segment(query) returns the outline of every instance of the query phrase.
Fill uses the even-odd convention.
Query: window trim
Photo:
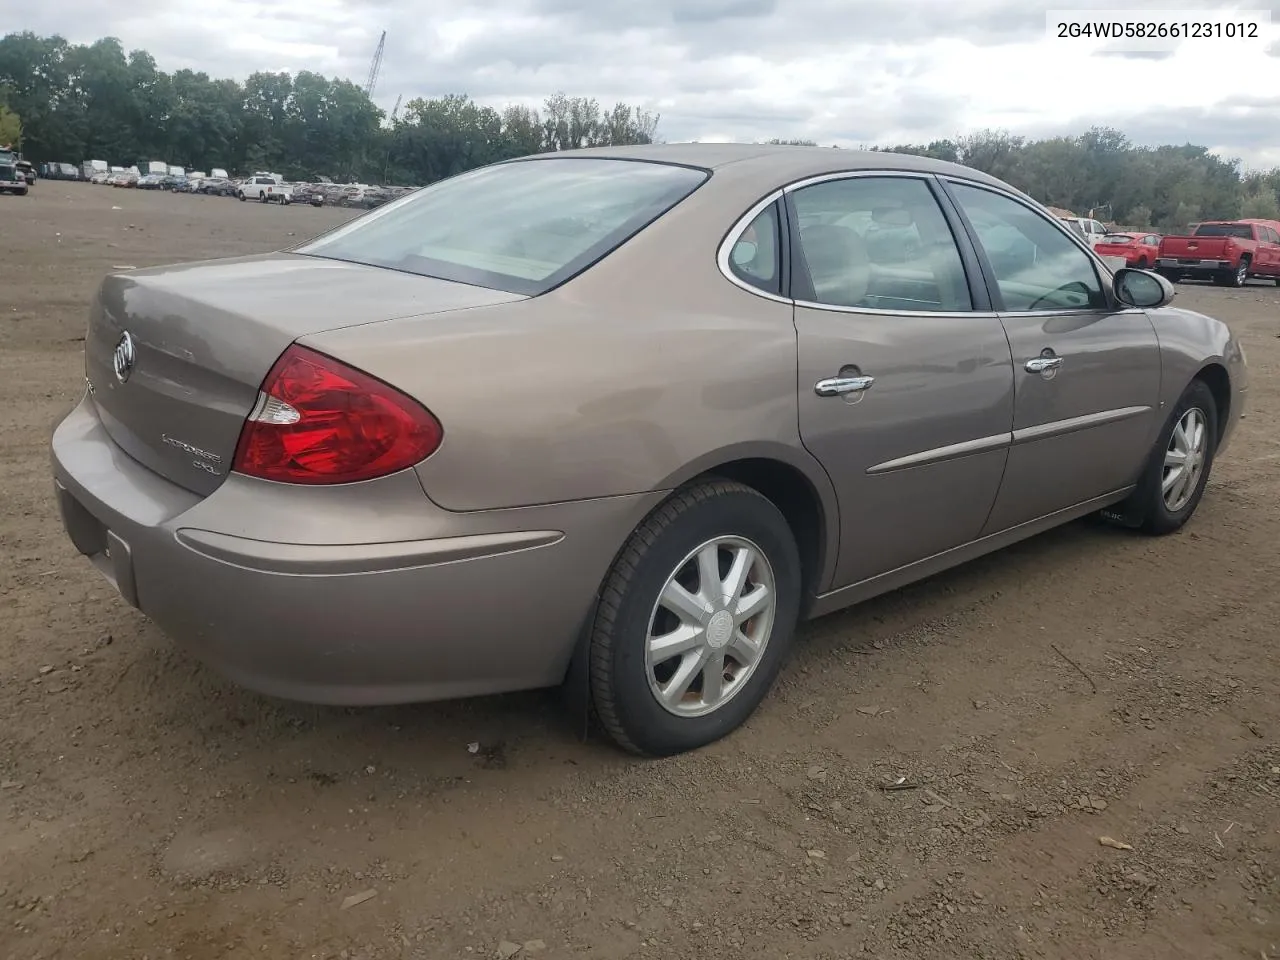
[[[995,316],[987,287],[978,271],[979,263],[969,235],[933,172],[884,169],[842,171],[811,176],[784,184],[760,199],[735,221],[722,238],[717,254],[717,263],[722,276],[737,287],[761,298],[808,309],[873,316],[938,317],[966,318]],[[797,280],[808,284],[808,271],[799,248],[798,221],[790,195],[806,187],[826,182],[864,177],[913,179],[923,181],[939,208],[960,254],[973,309],[964,311],[914,311],[845,306],[821,303],[797,297]],[[782,213],[783,237],[783,295],[775,295],[736,278],[729,265],[729,255],[738,238],[762,211],[771,203],[778,203]]]
[[[735,286],[755,296],[772,301],[789,304],[794,302],[788,295],[790,288],[789,262],[790,245],[789,212],[779,203],[780,249],[782,281],[779,288],[781,292],[776,294],[753,285],[739,277],[732,269],[731,252],[743,232],[771,205],[777,204],[785,192],[780,187],[758,200],[730,226],[720,241],[716,257],[717,265],[722,276]]]
[[[990,311],[990,305],[984,285],[975,281],[977,260],[966,255],[966,244],[971,241],[940,194],[935,175],[925,172],[864,170],[821,175],[793,183],[784,188],[784,199],[791,228],[791,248],[794,252],[791,293],[794,303],[807,309],[819,309],[847,313],[915,317],[968,317]],[[823,303],[810,298],[814,293],[799,234],[799,216],[794,204],[794,194],[809,187],[823,183],[866,178],[875,179],[904,179],[921,181],[937,206],[947,226],[959,255],[971,303],[971,309],[941,311],[868,308]]]
[[[721,267],[734,283],[756,293],[772,298],[786,299],[785,295],[789,289],[790,280],[788,266],[789,254],[789,232],[785,208],[778,201],[776,197],[770,202],[758,204],[758,209],[755,214],[747,219],[741,230],[736,233],[734,241],[725,245]],[[754,284],[739,274],[732,261],[732,252],[745,230],[761,216],[769,211],[772,206],[773,211],[777,265],[777,293]]]
[[[1052,315],[1064,316],[1139,313],[1146,313],[1140,308],[1131,307],[1117,301],[1114,292],[1114,274],[1083,236],[1077,237],[1057,218],[1040,211],[1031,203],[1009,190],[971,179],[952,175],[945,175],[938,178],[941,186],[954,205],[977,252],[994,311],[1002,317],[1032,317]],[[950,190],[951,184],[976,188],[995,194],[1020,205],[1051,224],[1083,253],[1094,270],[1107,302],[1102,307],[1060,308],[1053,310],[1016,311],[1006,309],[993,269],[979,240],[976,231],[960,203]]]
[[[781,185],[757,201],[731,225],[722,238],[716,255],[719,272],[728,282],[754,296],[795,307],[872,316],[945,317],[1031,317],[1051,315],[1146,314],[1145,310],[1117,302],[1114,293],[1114,274],[1083,236],[1007,187],[955,174],[885,169],[840,171],[807,177]],[[794,236],[797,228],[788,195],[801,188],[822,182],[868,176],[923,179],[930,183],[960,251],[975,308],[971,311],[955,312],[886,310],[823,304],[794,298],[794,269],[797,252]],[[980,188],[1012,200],[1049,222],[1082,251],[1093,266],[1109,303],[1106,307],[1048,311],[1006,311],[984,250],[976,240],[976,233],[948,187],[951,183]],[[786,224],[783,240],[784,295],[771,294],[736,278],[727,264],[729,253],[740,235],[765,207],[780,200]]]

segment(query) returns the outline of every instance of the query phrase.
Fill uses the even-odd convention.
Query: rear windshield
[[[1102,237],[1101,242],[1105,243],[1124,244],[1133,241],[1134,237],[1126,234],[1108,234]]]
[[[668,164],[619,159],[565,158],[523,160],[482,168],[428,186],[295,249],[296,253],[378,266],[528,295],[540,295],[583,270],[686,197],[707,179],[707,172]]]
[[[1247,239],[1253,239],[1252,226],[1247,224],[1205,224],[1196,228],[1193,235],[1197,237],[1229,237]]]

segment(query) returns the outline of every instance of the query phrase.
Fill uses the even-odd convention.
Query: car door
[[[1118,305],[1110,290],[1111,277],[1089,253],[1051,220],[1020,198],[989,186],[948,178],[945,187],[961,211],[975,241],[994,305],[1001,317],[1012,350],[1015,399],[1011,446],[1000,493],[984,532],[993,533],[1119,492],[1135,482],[1159,426],[1160,354],[1154,327],[1145,311]],[[1002,255],[993,243],[1012,229],[1034,249],[1034,257],[1018,260]]]
[[[976,539],[994,502],[1005,463],[1013,410],[1011,358],[1005,334],[978,279],[977,258],[952,213],[944,213],[941,189],[931,176],[877,173],[824,177],[786,190],[798,350],[798,408],[801,439],[830,475],[839,497],[840,542],[834,586],[847,586]]]

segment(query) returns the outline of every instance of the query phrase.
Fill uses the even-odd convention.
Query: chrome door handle
[[[864,392],[872,387],[875,381],[875,377],[865,376],[855,376],[853,377],[839,377],[824,379],[817,382],[814,387],[814,393],[821,397],[835,397]]]
[[[1062,362],[1062,357],[1037,357],[1027,361],[1024,365],[1025,370],[1030,373],[1042,373],[1049,370],[1055,370],[1061,366]]]

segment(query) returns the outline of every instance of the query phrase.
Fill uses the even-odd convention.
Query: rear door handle
[[[814,387],[814,393],[821,397],[835,397],[864,392],[872,387],[875,381],[875,377],[865,376],[854,376],[852,377],[837,377],[824,379],[817,382]]]
[[[1062,357],[1038,357],[1028,360],[1024,365],[1024,369],[1030,373],[1042,373],[1051,370],[1055,370],[1061,366],[1062,362]]]

